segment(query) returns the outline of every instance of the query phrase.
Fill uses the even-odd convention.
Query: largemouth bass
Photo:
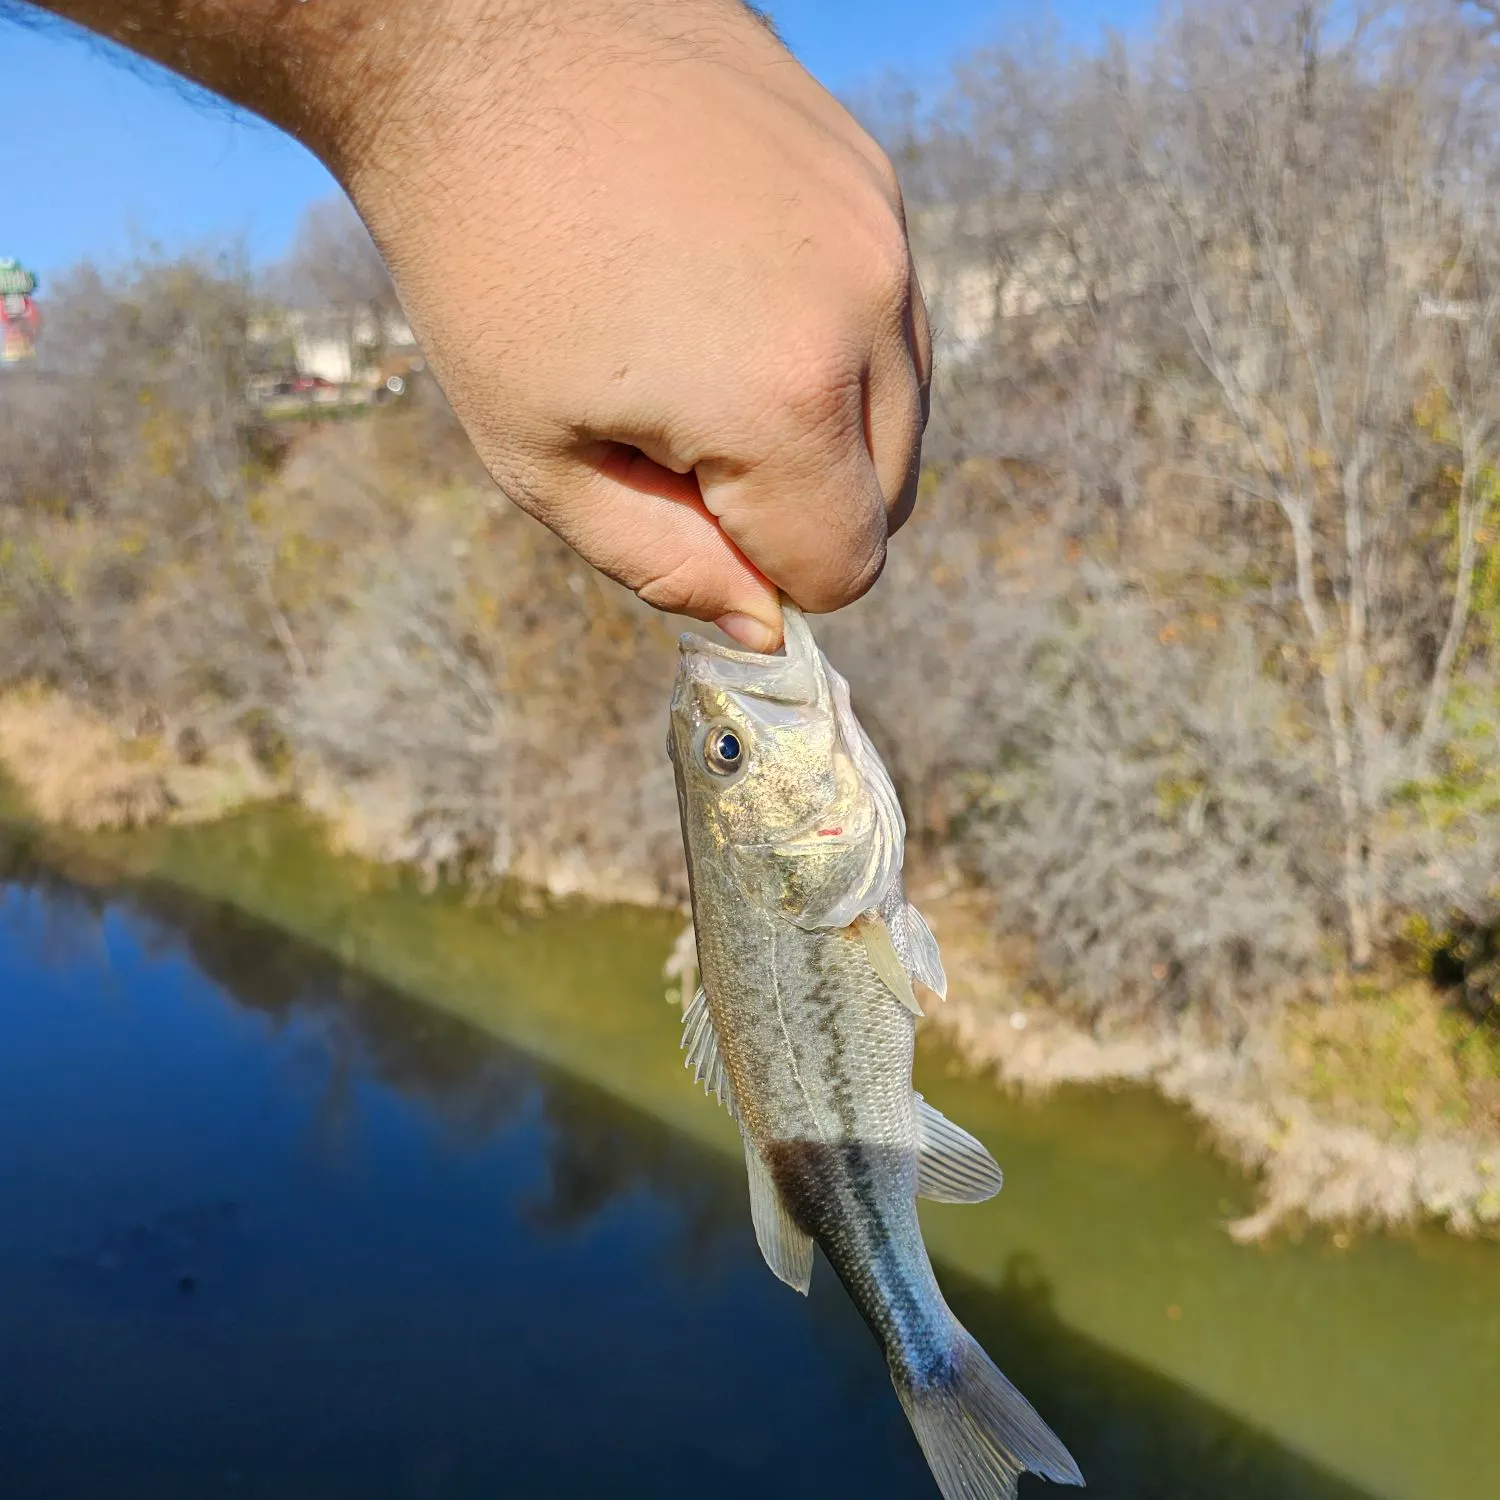
[[[947,987],[935,939],[902,888],[905,823],[889,774],[852,712],[847,683],[826,662],[800,612],[788,606],[784,653],[764,656],[684,635],[667,738],[679,795],[702,986],[685,1014],[683,1043],[696,1076],[730,1111],[743,1134],[754,1234],[772,1272],[806,1295],[818,1244],[883,1348],[898,1395],[945,1500],[1013,1497],[1022,1471],[1071,1485],[1084,1482],[1068,1451],[951,1313],[935,1279],[918,1224],[916,1198],[976,1203],[999,1191],[1002,1173],[983,1146],[912,1091],[912,1064],[919,989],[942,997]]]

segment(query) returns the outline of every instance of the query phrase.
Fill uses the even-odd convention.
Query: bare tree
[[[1301,667],[1315,685],[1343,831],[1343,895],[1352,960],[1368,964],[1383,924],[1382,818],[1393,789],[1426,761],[1442,720],[1455,654],[1467,626],[1479,510],[1478,475],[1497,460],[1492,407],[1495,308],[1483,268],[1494,226],[1488,206],[1491,163],[1476,155],[1476,89],[1456,86],[1464,39],[1455,26],[1384,26],[1376,13],[1349,16],[1316,6],[1267,4],[1231,15],[1194,8],[1178,24],[1156,62],[1150,107],[1121,117],[1157,213],[1151,229],[1223,431],[1216,442],[1202,421],[1195,436],[1232,493],[1271,507],[1284,523]],[[1459,449],[1457,578],[1435,575],[1423,531],[1451,447]],[[1424,433],[1414,414],[1434,394],[1445,400],[1444,420]],[[1453,318],[1468,326],[1462,339],[1443,335]]]
[[[987,465],[990,495],[1014,511],[1001,530],[1035,559],[1052,547],[1162,611],[1164,641],[1202,637],[1200,622],[1232,633],[1281,696],[1278,714],[1258,719],[1267,794],[1301,808],[1281,833],[1300,850],[1283,869],[1316,910],[1331,845],[1348,957],[1362,966],[1392,929],[1388,900],[1410,900],[1414,828],[1432,804],[1411,790],[1471,751],[1474,687],[1492,682],[1488,549],[1497,464],[1495,105],[1494,45],[1449,3],[1358,11],[1290,0],[1183,8],[1147,48],[1074,58],[1032,43],[979,53],[961,68],[949,97],[927,112],[894,95],[875,113],[902,160],[917,252],[940,327],[939,413],[930,450],[954,486]],[[1170,691],[1149,633],[1135,631],[1136,672],[1111,678],[1123,715],[1133,693]],[[1121,843],[1074,822],[1079,887]],[[1007,692],[1028,702],[1052,745],[1059,705],[1027,695],[1006,673]],[[1087,657],[1097,604],[1071,596]],[[898,760],[922,741],[911,726],[894,736]],[[1035,588],[1022,613],[1047,615],[1047,588]]]

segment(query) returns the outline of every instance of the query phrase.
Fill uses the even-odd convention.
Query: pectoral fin
[[[749,1185],[752,1219],[757,1241],[768,1266],[777,1277],[804,1295],[808,1293],[813,1261],[813,1239],[792,1220],[767,1165],[752,1141],[745,1135],[744,1144]]]
[[[912,986],[911,978],[902,963],[890,931],[883,918],[874,914],[867,914],[859,919],[857,926],[874,970],[901,1004],[917,1016],[923,1015]]]
[[[716,1032],[710,1012],[705,989],[700,985],[691,1004],[685,1013],[681,1046],[687,1051],[686,1066],[693,1071],[694,1082],[703,1084],[705,1090],[722,1103],[733,1118],[736,1113],[729,1082],[719,1050]]]
[[[968,1203],[984,1201],[998,1193],[1003,1183],[1002,1170],[978,1140],[948,1119],[916,1093],[915,1097],[918,1120],[918,1196],[937,1202]]]

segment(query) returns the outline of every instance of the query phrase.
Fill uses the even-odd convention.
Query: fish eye
[[[741,736],[732,728],[720,726],[710,729],[704,740],[703,757],[706,768],[715,775],[726,776],[731,775],[739,769],[744,762],[745,748]]]

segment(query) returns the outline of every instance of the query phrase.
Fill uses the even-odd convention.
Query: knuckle
[[[780,401],[794,435],[820,442],[846,435],[861,419],[863,376],[859,362],[840,350],[807,352],[796,358],[784,375],[780,387]]]
[[[883,305],[905,308],[911,297],[912,266],[908,242],[900,220],[887,216],[867,229],[863,249],[865,268],[876,296]]]
[[[898,173],[885,151],[878,151],[873,164],[877,180],[889,203],[896,212],[898,217],[904,219],[904,198]]]
[[[829,613],[853,603],[867,593],[881,575],[886,561],[886,540],[883,527],[866,545],[843,554],[843,566],[818,579],[809,581],[794,597],[799,605],[812,613]]]
[[[845,483],[825,492],[826,499],[817,518],[817,539],[809,553],[805,579],[809,608],[822,612],[838,609],[861,597],[879,576],[884,565],[888,528],[884,498],[879,491],[878,478],[871,472],[867,486],[850,489]]]
[[[919,380],[924,389],[930,385],[933,373],[934,351],[930,319],[927,313],[924,300],[918,295],[913,311],[914,352]]]
[[[882,531],[877,545],[871,552],[865,566],[854,578],[849,602],[852,602],[865,594],[877,582],[884,570],[887,558],[887,535]]]
[[[900,212],[902,196],[899,177],[888,153],[867,129],[855,124],[860,151],[868,165],[872,174],[890,205]]]

